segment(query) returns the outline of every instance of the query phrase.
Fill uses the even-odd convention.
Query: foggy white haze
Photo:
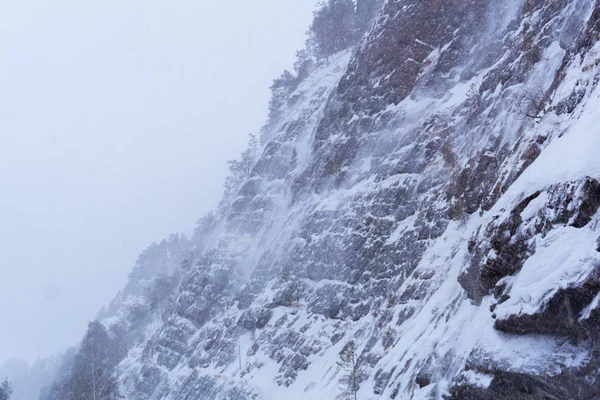
[[[249,133],[258,131],[266,116],[270,82],[285,68],[292,66],[296,49],[301,49],[316,0],[210,0],[140,1],[21,0],[0,2],[0,350],[0,362],[12,356],[32,361],[78,342],[89,320],[118,292],[138,255],[148,245],[178,231],[189,234],[200,216],[218,204],[227,170],[226,161],[236,157],[244,147]]]

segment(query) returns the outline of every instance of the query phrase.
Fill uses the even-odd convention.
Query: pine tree
[[[296,60],[294,64],[294,70],[296,74],[295,81],[296,85],[301,82],[308,77],[313,67],[314,63],[313,58],[310,53],[307,49],[303,49],[296,52]]]
[[[9,400],[12,394],[12,387],[10,383],[9,383],[7,379],[5,379],[0,385],[0,400]]]
[[[353,0],[329,0],[320,4],[318,9],[314,12],[314,16],[312,24],[309,30],[309,45],[317,57],[326,58],[342,50],[346,49],[356,42],[357,37],[356,33],[355,6]]]
[[[358,375],[359,371],[358,367],[357,350],[355,342],[351,339],[344,347],[340,353],[340,359],[338,364],[343,368],[344,372],[340,380],[344,387],[344,395],[357,400],[358,384]]]
[[[81,344],[81,348],[76,356],[73,364],[71,376],[66,383],[68,389],[67,396],[64,400],[113,400],[119,397],[116,378],[114,373],[116,364],[115,356],[112,353],[112,344],[105,327],[98,321],[88,323],[88,329]]]
[[[276,119],[280,114],[281,110],[285,107],[290,94],[295,90],[300,80],[288,70],[285,70],[278,78],[274,79],[270,88],[271,92],[271,97],[269,103],[269,118],[271,121]],[[295,66],[299,69],[298,75],[301,71],[303,75],[308,75],[308,70],[305,71],[304,68],[309,68],[309,65],[303,66],[303,62],[297,61],[300,63]]]
[[[225,192],[222,202],[222,206],[228,204],[241,185],[251,177],[253,168],[258,158],[259,144],[257,138],[252,134],[249,135],[248,147],[241,155],[239,160],[232,160],[228,162],[230,174],[226,179],[224,186]]]
[[[295,147],[292,152],[291,160],[291,164],[290,166],[291,170],[293,170],[297,167],[298,163],[298,153]]]

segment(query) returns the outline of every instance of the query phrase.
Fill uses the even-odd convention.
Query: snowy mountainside
[[[600,86],[600,3],[593,0],[435,0],[387,0],[374,24],[356,47],[320,61],[289,93],[262,133],[261,154],[249,175],[207,228],[189,242],[176,242],[178,268],[168,268],[170,256],[163,261],[174,281],[161,285],[155,306],[132,324],[123,322],[131,303],[118,297],[104,323],[122,328],[130,337],[119,365],[120,388],[126,398],[143,400],[344,398],[355,395],[361,399],[599,399],[600,340],[600,182]],[[352,367],[341,355],[353,348]],[[133,276],[129,287],[139,285]]]

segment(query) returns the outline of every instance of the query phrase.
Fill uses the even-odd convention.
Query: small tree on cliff
[[[356,31],[355,6],[353,0],[328,0],[325,2],[320,3],[318,8],[314,13],[313,21],[309,29],[309,46],[317,57],[326,58],[334,54],[351,46],[356,40],[357,36]]]
[[[0,400],[9,400],[12,394],[12,387],[10,383],[9,383],[7,379],[5,379],[0,385]]]
[[[254,134],[249,135],[248,147],[241,155],[239,160],[232,160],[228,162],[229,170],[230,174],[226,179],[224,186],[225,191],[223,200],[226,204],[245,181],[247,181],[251,176],[252,169],[254,166],[258,158],[259,144]]]
[[[81,344],[81,348],[74,361],[71,379],[69,383],[72,400],[111,400],[119,398],[118,391],[118,387],[115,375],[115,368],[116,362],[111,351],[112,345],[110,338],[104,326],[99,321],[95,321],[89,323],[87,332]]]
[[[344,391],[343,395],[352,399],[357,400],[358,384],[358,375],[359,371],[358,366],[356,343],[351,339],[344,347],[340,353],[340,359],[338,363],[342,368],[344,372],[339,382],[343,385]]]

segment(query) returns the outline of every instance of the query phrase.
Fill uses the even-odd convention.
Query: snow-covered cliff
[[[287,92],[262,133],[261,153],[247,178],[215,216],[205,220],[192,240],[170,238],[151,274],[132,274],[130,285],[103,315],[106,324],[127,338],[118,370],[121,390],[127,399],[146,400],[346,398],[356,388],[359,399],[587,399],[600,398],[599,368],[600,298],[600,124],[600,3],[594,0],[387,0],[370,30],[356,47],[320,61],[307,76]],[[155,305],[143,308],[149,297],[136,288],[149,286],[156,274]],[[132,329],[131,311],[139,306],[139,318]],[[343,355],[353,348],[353,362]]]

